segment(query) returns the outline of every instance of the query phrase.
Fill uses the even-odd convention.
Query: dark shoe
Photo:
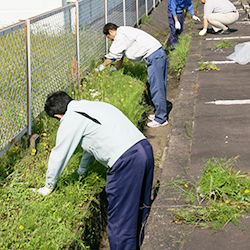
[[[214,34],[220,34],[218,33],[222,31],[222,29],[216,32],[212,29],[211,33]]]
[[[218,31],[217,34],[224,35],[230,34],[230,32],[229,28],[225,30]]]

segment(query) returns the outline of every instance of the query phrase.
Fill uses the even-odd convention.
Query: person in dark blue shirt
[[[197,21],[200,21],[200,18],[194,15],[194,11],[193,7],[192,0],[169,0],[168,9],[168,18],[170,30],[170,42],[172,47],[172,51],[178,42],[178,35],[181,35],[183,31],[183,11],[185,7],[187,7],[190,13],[192,18]]]

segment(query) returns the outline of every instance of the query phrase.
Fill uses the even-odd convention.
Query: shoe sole
[[[149,123],[147,125],[148,127],[153,128],[162,127],[168,125],[168,121],[167,121],[162,124],[155,126],[150,126],[148,125]]]

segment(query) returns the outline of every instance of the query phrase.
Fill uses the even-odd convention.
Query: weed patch
[[[215,44],[213,48],[216,50],[217,49],[223,49],[227,48],[232,47],[232,42],[228,40],[221,40],[219,43]]]
[[[71,245],[78,246],[82,249],[89,249],[90,245],[96,245],[96,229],[100,228],[101,222],[95,221],[94,227],[92,217],[102,213],[100,201],[96,198],[104,189],[106,182],[106,168],[96,161],[92,163],[87,172],[81,178],[76,172],[82,156],[82,150],[79,146],[75,151],[68,164],[58,181],[55,190],[48,196],[44,197],[34,191],[44,185],[48,161],[51,150],[54,146],[59,122],[44,115],[36,121],[32,129],[33,133],[39,134],[40,139],[36,149],[27,148],[27,139],[23,139],[17,143],[1,158],[0,169],[1,176],[0,183],[0,237],[5,240],[0,242],[0,249],[61,249]],[[69,93],[75,100],[83,99],[108,102],[120,109],[135,125],[139,127],[139,122],[146,118],[149,107],[143,100],[146,82],[139,79],[146,79],[147,75],[145,66],[140,64],[131,66],[128,61],[124,61],[124,68],[116,72],[110,73],[108,68],[101,72],[91,71],[83,77],[81,72],[77,68],[77,63],[73,59],[68,81],[71,86]],[[132,73],[126,72],[133,67]]]
[[[250,177],[248,173],[241,174],[240,171],[235,171],[233,168],[237,158],[225,159],[211,159],[207,161],[203,169],[202,175],[198,183],[194,184],[190,182],[180,179],[174,180],[171,184],[171,189],[181,195],[186,204],[180,208],[174,209],[173,216],[173,220],[177,223],[184,223],[189,224],[203,228],[207,228],[218,229],[223,228],[230,222],[237,223],[239,217],[250,210]]]
[[[198,64],[199,68],[197,68],[201,71],[217,70],[218,71],[221,69],[217,67],[214,63],[208,62],[201,62],[199,63]]]
[[[186,62],[187,54],[189,50],[189,47],[191,38],[192,37],[188,34],[185,35],[181,35],[178,40],[179,42],[177,46],[176,45],[175,50],[171,51],[170,52],[168,57],[170,62],[169,71],[169,73],[175,72],[179,77],[182,71],[185,66]]]

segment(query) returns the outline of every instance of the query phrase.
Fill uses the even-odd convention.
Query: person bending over
[[[48,96],[45,105],[45,110],[48,115],[61,121],[57,134],[56,144],[51,152],[48,163],[45,186],[37,190],[43,195],[47,195],[51,193],[55,187],[57,181],[67,165],[78,144],[83,148],[83,153],[77,173],[82,176],[91,162],[94,158],[107,167],[107,174],[106,191],[108,203],[108,226],[107,228],[111,250],[138,250],[144,236],[143,227],[149,213],[151,204],[151,194],[154,166],[154,159],[151,145],[145,137],[122,112],[110,104],[102,102],[89,101],[85,100],[77,101],[73,100],[68,94],[62,91],[57,91]]]
[[[136,63],[145,62],[147,67],[149,88],[152,101],[156,112],[148,117],[151,121],[147,123],[147,127],[158,127],[168,125],[167,114],[167,102],[166,98],[167,80],[167,59],[166,54],[160,42],[149,34],[139,29],[131,27],[125,26],[118,27],[118,26],[112,23],[108,23],[103,27],[103,32],[107,37],[113,41],[111,45],[109,53],[105,56],[106,60],[96,70],[103,70],[108,65],[117,60],[115,71],[122,66],[124,56]]]

